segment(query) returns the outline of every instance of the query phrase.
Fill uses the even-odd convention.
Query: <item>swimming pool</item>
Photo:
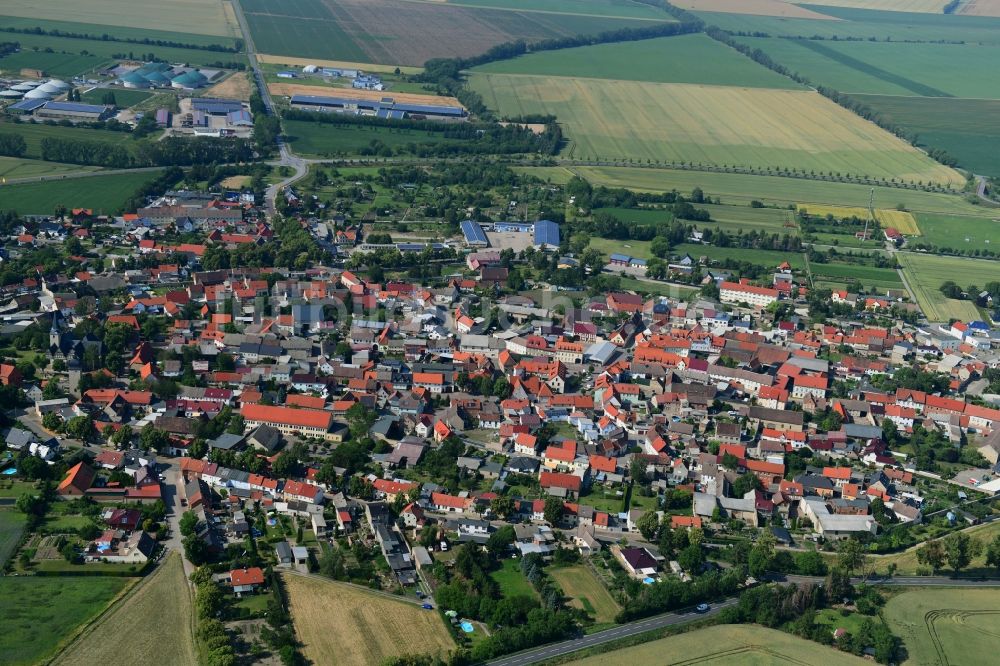
[[[473,633],[475,627],[469,622],[461,622],[460,625],[464,633]]]
[[[17,474],[17,470],[14,468],[8,468],[2,472],[3,475],[10,476]]]

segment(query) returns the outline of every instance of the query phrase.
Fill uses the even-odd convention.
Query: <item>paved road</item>
[[[612,641],[670,626],[680,625],[716,615],[724,609],[737,603],[737,598],[731,598],[712,606],[707,613],[698,614],[693,611],[664,614],[632,622],[586,636],[543,646],[488,662],[488,666],[523,666],[599,645]]]

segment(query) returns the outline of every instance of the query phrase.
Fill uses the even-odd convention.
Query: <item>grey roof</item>
[[[71,112],[90,113],[102,114],[106,111],[106,107],[102,105],[95,105],[72,102],[65,102],[49,101],[44,106],[45,110],[67,111]]]
[[[477,223],[471,220],[466,220],[461,223],[461,229],[467,243],[488,243],[487,238],[481,226]]]
[[[225,450],[229,450],[238,446],[244,442],[245,437],[246,436],[228,433],[224,433],[208,443],[211,448]]]
[[[560,243],[560,232],[559,225],[549,220],[538,220],[534,226],[534,245],[540,245],[544,244],[557,247]]]
[[[275,551],[279,561],[290,561],[292,558],[292,549],[287,541],[279,541],[275,546]]]

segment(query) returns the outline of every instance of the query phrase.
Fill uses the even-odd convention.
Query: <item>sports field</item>
[[[991,176],[1000,176],[1000,162],[995,158],[1000,152],[1000,100],[908,97],[904,96],[852,95],[858,100],[878,112],[886,119],[919,136],[920,144],[929,148],[941,149],[958,160],[959,165],[976,173]]]
[[[628,27],[647,26],[653,23],[647,19],[627,19],[460,6],[441,2],[409,2],[404,0],[240,0],[258,51],[269,54],[398,65],[421,66],[430,58],[478,55],[494,45],[519,39],[529,42],[578,34],[591,34]]]
[[[339,663],[375,666],[392,657],[407,654],[428,654],[444,658],[456,647],[438,611],[425,611],[416,605],[365,591],[357,587],[317,578],[288,575],[283,577],[295,632],[302,645],[302,654],[314,664],[329,663],[331,655],[336,655]]]
[[[770,88],[803,89],[798,84],[759,65],[729,47],[702,34],[693,34],[638,41],[604,44],[528,54],[514,59],[498,61],[475,68],[474,72],[593,78],[670,83],[695,83]]]
[[[153,26],[161,30],[208,35],[233,35],[237,32],[227,15],[223,0],[171,0],[167,2],[155,2],[151,0],[48,0],[44,3],[38,3],[31,0],[4,0],[1,11],[5,15],[28,18],[56,18],[60,20],[90,24],[128,27],[133,26]]]
[[[185,578],[181,557],[175,554],[170,556],[124,600],[87,630],[52,663],[62,666],[86,666],[117,661],[134,664],[161,664],[165,666],[183,666],[196,663],[193,629],[193,607],[190,587]],[[156,640],[122,640],[122,636],[140,636],[155,626]]]
[[[548,570],[550,575],[560,587],[565,595],[572,598],[570,605],[582,609],[590,615],[597,624],[613,622],[616,615],[620,611],[620,607],[603,584],[586,564],[568,567],[553,567]]]
[[[905,592],[890,599],[884,608],[884,616],[893,633],[902,638],[906,649],[907,659],[902,663],[914,666],[956,666],[964,664],[984,664],[993,663],[1000,634],[1000,590],[967,588],[955,589],[930,588]]]
[[[90,176],[70,179],[8,185],[0,185],[0,209],[14,210],[21,214],[51,214],[57,206],[62,205],[68,208],[81,207],[92,208],[96,214],[108,214],[117,212],[127,199],[133,195],[141,185],[157,177],[159,171],[145,171],[132,173]],[[82,167],[78,170],[88,170]]]
[[[593,167],[575,166],[570,168],[556,167],[522,168],[523,173],[537,173],[542,178],[559,179],[577,175],[595,185],[630,188],[639,191],[665,192],[675,189],[681,192],[689,192],[696,187],[702,188],[706,196],[721,197],[723,204],[748,204],[755,199],[770,204],[784,205],[797,202],[834,204],[867,207],[872,187],[862,185],[780,177],[707,172],[691,170],[624,167]],[[898,189],[887,187],[874,187],[876,207],[895,207],[900,204],[910,211],[919,211],[981,215],[982,208],[969,203],[958,195]]]
[[[905,235],[920,235],[920,230],[913,215],[909,212],[892,209],[875,209],[875,219],[882,228],[892,227]],[[800,204],[798,208],[814,216],[823,217],[830,215],[837,219],[855,217],[863,220],[868,218],[869,212],[867,207],[836,206],[809,204]]]
[[[61,642],[65,641],[76,628],[101,612],[105,607],[131,580],[123,577],[66,577],[0,576],[0,606],[3,610],[3,630],[0,634],[0,653],[3,663],[9,666],[25,666],[42,662],[56,651]]]
[[[927,319],[932,322],[946,322],[951,318],[967,321],[979,319],[980,315],[974,304],[969,301],[948,299],[939,290],[943,282],[951,280],[964,289],[971,285],[981,286],[1000,274],[1000,262],[985,260],[912,253],[899,253],[897,256],[903,268],[904,275]]]
[[[846,93],[944,97],[1000,98],[1000,81],[990,75],[994,64],[1000,57],[1000,47],[991,45],[872,42],[766,38],[737,38],[742,42],[764,51],[776,61],[805,76],[815,84],[822,84]]]
[[[1000,251],[1000,210],[982,209],[983,217],[973,217],[927,213],[918,213],[917,221],[923,233],[921,240],[941,248],[949,248],[963,251],[986,250]],[[994,217],[985,217],[992,212]]]
[[[471,87],[482,95],[487,105],[505,116],[552,114],[559,118],[569,139],[564,156],[581,160],[627,159],[742,167],[748,169],[789,168],[807,172],[836,173],[939,183],[958,186],[965,182],[958,172],[938,164],[908,144],[814,92],[677,84],[649,84],[627,81],[474,73],[470,78]]]
[[[698,664],[745,666],[768,666],[781,664],[839,666],[857,666],[872,663],[847,653],[776,630],[754,625],[721,625],[713,626],[615,651],[596,655],[569,662],[573,666],[605,666],[609,664],[646,664],[691,666]]]

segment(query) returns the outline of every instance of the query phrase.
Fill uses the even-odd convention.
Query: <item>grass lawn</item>
[[[885,287],[892,288],[902,288],[902,282],[896,270],[892,269],[850,264],[822,264],[811,261],[810,268],[814,278],[833,278],[842,279],[847,282],[857,280],[867,287],[872,286],[881,288]]]
[[[743,666],[762,666],[782,664],[822,664],[826,666],[857,666],[872,663],[853,655],[775,630],[753,625],[722,625],[709,627],[611,652],[587,657],[570,662],[574,666],[606,666],[610,664],[709,664]]]
[[[89,517],[82,515],[51,515],[46,518],[42,528],[44,532],[53,534],[70,532],[74,533],[81,528],[88,525],[93,522]]]
[[[475,68],[474,72],[593,78],[668,83],[694,83],[768,88],[803,89],[800,85],[759,65],[730,48],[701,33],[652,39],[603,44],[529,54],[512,59],[494,62]]]
[[[192,594],[185,578],[180,556],[175,554],[170,556],[123,601],[65,650],[55,663],[62,665],[84,666],[105,663],[162,664],[166,666],[183,666],[197,662],[194,646]],[[156,640],[123,640],[123,637],[141,636],[150,631],[155,626]]]
[[[615,615],[619,612],[620,607],[604,585],[587,565],[578,565],[569,567],[551,567],[547,570],[551,576],[559,585],[566,596],[572,597],[571,605],[582,609],[590,615],[596,623],[607,623],[614,622]]]
[[[371,593],[359,588],[337,582],[286,574],[283,578],[289,601],[289,608],[297,638],[301,641],[303,656],[317,664],[329,663],[333,654],[339,663],[375,666],[391,658],[405,654],[427,654],[444,658],[455,648],[454,642],[439,613],[425,610],[414,604]]]
[[[76,172],[89,172],[98,171],[100,167],[76,165],[22,158],[0,156],[0,179],[9,179],[30,178]],[[0,188],[12,187],[0,182]],[[0,190],[0,197],[3,197],[2,190]]]
[[[61,558],[59,559],[46,559],[35,562],[32,566],[34,571],[51,573],[58,572],[78,573],[85,572],[97,572],[117,574],[126,577],[140,575],[143,565],[137,564],[102,562],[91,562],[83,564],[70,563]]]
[[[1000,211],[995,211],[994,217],[985,217],[990,214],[990,209],[983,209],[984,217],[973,217],[927,213],[919,213],[916,218],[923,235],[916,242],[926,242],[942,249],[951,249],[963,251],[988,250],[1000,251]]]
[[[379,127],[333,125],[306,121],[286,120],[282,122],[290,143],[299,154],[326,157],[342,154],[354,154],[377,141],[391,148],[396,148],[410,144],[420,144],[435,145],[445,143],[461,143],[460,139],[447,138],[439,133],[414,130]]]
[[[772,233],[798,235],[799,231],[794,218],[794,212],[787,209],[763,208],[753,208],[747,205],[738,206],[732,205],[697,204],[697,208],[706,210],[711,214],[712,221],[697,223],[700,228],[707,227],[720,228],[730,232],[756,230]],[[624,221],[641,225],[655,225],[667,223],[673,218],[667,211],[650,208],[599,208],[592,212],[610,214]]]
[[[946,281],[951,280],[963,288],[973,285],[981,286],[1000,273],[1000,262],[985,260],[912,253],[899,253],[898,257],[903,268],[903,272],[922,310],[929,321],[936,322],[947,322],[950,317],[966,321],[979,319],[979,312],[972,302],[946,298],[940,291],[940,286]]]
[[[829,625],[831,633],[836,629],[841,628],[845,629],[849,633],[856,634],[866,617],[860,613],[850,612],[844,617],[838,609],[827,608],[820,611],[816,614],[816,623]]]
[[[494,579],[499,585],[503,596],[507,597],[520,595],[535,598],[537,594],[522,572],[520,559],[504,559],[501,568],[490,573],[490,577]]]
[[[35,482],[4,478],[0,480],[0,498],[12,498],[16,499],[25,493],[33,494],[37,493]]]
[[[119,108],[126,108],[131,107],[153,96],[153,93],[140,90],[134,90],[118,88],[111,90],[100,88],[94,88],[81,94],[81,101],[85,103],[98,104],[103,104],[103,99],[106,94],[110,92],[114,93],[115,105]]]
[[[12,507],[4,507],[0,509],[0,569],[13,554],[15,548],[23,532],[26,521],[26,516]]]
[[[49,657],[74,629],[99,613],[128,583],[128,579],[100,577],[0,577],[0,608],[4,609],[4,631],[0,633],[0,652],[3,656],[3,663],[11,665],[24,665],[40,663]]]
[[[118,211],[140,186],[158,176],[159,171],[144,171],[140,172],[86,177],[62,180],[0,186],[0,208],[14,210],[21,214],[51,214],[55,207],[61,204],[69,208],[81,207],[92,208],[95,214],[110,214]]]
[[[634,291],[641,294],[653,296],[666,296],[677,299],[687,299],[689,295],[697,290],[694,288],[669,283],[651,282],[628,277],[619,277],[619,284],[622,289]]]
[[[1000,630],[1000,589],[951,589],[929,588],[906,592],[893,597],[886,603],[884,616],[893,633],[902,638],[906,649],[907,658],[904,664],[918,665],[961,664],[993,664]]]
[[[625,490],[621,489],[621,495],[616,494],[620,489],[604,488],[598,485],[591,489],[590,493],[579,498],[581,504],[592,506],[595,510],[602,511],[616,515],[622,511]]]

